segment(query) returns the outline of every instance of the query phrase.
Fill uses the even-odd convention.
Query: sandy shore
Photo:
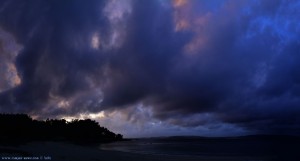
[[[82,146],[65,143],[53,142],[38,142],[34,143],[29,143],[24,145],[16,146],[0,146],[0,160],[26,160],[30,161],[35,160],[35,161],[40,160],[65,161],[268,161],[275,160],[270,158],[256,157],[245,156],[243,157],[211,157],[189,156],[180,156],[162,155],[158,155],[140,154],[123,152],[113,151],[109,151],[101,150],[95,147]]]

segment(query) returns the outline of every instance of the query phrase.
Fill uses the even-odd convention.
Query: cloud
[[[26,2],[14,1],[1,1],[0,6],[0,33],[10,33],[12,38],[1,38],[1,44],[7,48],[7,41],[16,41],[13,50],[1,52],[0,65],[8,64],[14,76],[10,82],[20,82],[9,85],[2,85],[8,81],[0,79],[0,106],[2,112],[25,112],[41,118],[52,117],[72,117],[104,112],[107,116],[100,119],[114,122],[114,129],[136,125],[160,129],[181,128],[182,133],[189,131],[199,134],[201,130],[211,135],[208,129],[221,133],[227,129],[236,129],[234,133],[254,132],[265,133],[299,133],[299,97],[299,54],[300,46],[298,38],[300,33],[299,14],[297,7],[300,3],[295,0],[287,2],[279,0],[273,1],[246,1],[221,0],[212,2],[180,0],[168,1],[154,0],[96,1],[83,2],[78,0],[56,1],[39,1],[33,0]],[[17,53],[14,60],[4,58],[13,52]],[[117,123],[126,121],[128,125]]]
[[[1,51],[0,60],[0,92],[2,92],[14,87],[20,84],[21,82],[16,67],[14,63],[16,57],[19,51],[21,50],[22,46],[16,43],[15,39],[8,33],[4,31],[0,28],[0,53]]]

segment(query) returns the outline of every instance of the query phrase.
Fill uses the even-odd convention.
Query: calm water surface
[[[300,148],[300,143],[299,138],[267,137],[249,137],[227,138],[211,138],[189,137],[170,137],[166,138],[138,139],[101,145],[100,148],[104,150],[114,150],[118,151],[139,153],[148,154],[180,155],[205,156],[265,156],[272,157],[287,156],[298,157],[298,151]]]

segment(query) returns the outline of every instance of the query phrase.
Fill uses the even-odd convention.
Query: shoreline
[[[272,161],[275,159],[269,157],[247,156],[200,156],[180,155],[158,154],[143,154],[131,152],[125,152],[108,150],[104,150],[96,147],[88,146],[83,146],[62,142],[33,142],[22,145],[16,146],[5,146],[0,145],[0,154],[0,160],[6,160],[1,158],[2,157],[38,157],[43,159],[22,159],[30,161],[33,160],[39,161],[43,160],[60,161],[90,161],[88,160],[97,161]],[[9,150],[5,153],[4,149]]]

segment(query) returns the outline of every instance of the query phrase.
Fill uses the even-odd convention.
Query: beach
[[[90,146],[84,146],[61,142],[33,142],[22,145],[14,146],[0,146],[1,156],[0,160],[41,160],[64,161],[270,161],[276,158],[265,157],[245,156],[195,156],[173,155],[149,154],[142,154],[126,152],[114,151],[106,150],[102,150],[98,148]]]

